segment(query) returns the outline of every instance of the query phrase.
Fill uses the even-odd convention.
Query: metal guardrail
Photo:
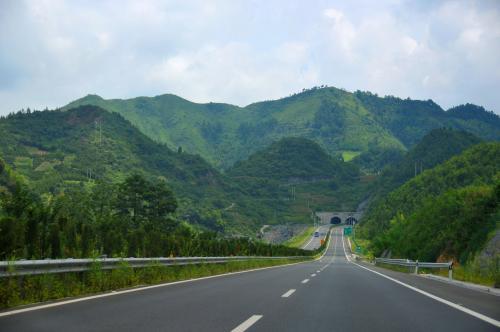
[[[418,268],[448,268],[448,276],[451,281],[453,274],[453,262],[445,262],[441,263],[431,262],[423,262],[415,261],[407,259],[393,259],[379,258],[375,258],[375,264],[379,263],[409,267],[414,267],[414,273],[418,275]]]
[[[309,256],[230,256],[228,257],[168,257],[146,258],[108,258],[86,259],[72,259],[74,258],[62,259],[28,260],[8,261],[0,261],[0,277],[16,276],[23,275],[32,275],[54,273],[77,272],[87,271],[97,267],[104,269],[113,269],[121,267],[124,263],[127,267],[136,268],[146,267],[154,264],[158,264],[166,266],[196,264],[203,264],[224,263],[232,261],[237,261],[263,259],[304,259]]]

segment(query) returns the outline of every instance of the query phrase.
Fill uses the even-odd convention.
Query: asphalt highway
[[[306,242],[302,248],[303,249],[309,250],[313,250],[320,247],[321,243],[320,244],[320,240],[325,238],[329,229],[330,225],[322,225],[315,229],[315,233],[317,231],[319,232],[319,236],[317,237],[314,236],[314,233],[312,234],[310,239]]]
[[[375,268],[370,265],[360,265],[347,259],[341,228],[334,228],[326,255],[317,261],[168,285],[127,293],[123,293],[56,306],[11,314],[4,312],[0,314],[0,331],[6,331],[246,331],[465,331],[499,331],[500,309],[500,297],[420,277]]]

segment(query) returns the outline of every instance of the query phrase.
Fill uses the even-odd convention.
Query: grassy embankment
[[[316,228],[317,227],[311,226],[309,226],[302,232],[282,243],[284,245],[290,247],[300,248],[303,246],[313,233]]]

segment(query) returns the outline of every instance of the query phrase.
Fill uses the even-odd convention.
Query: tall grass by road
[[[126,262],[122,262],[118,268],[110,270],[102,269],[99,263],[95,263],[90,271],[80,272],[19,276],[14,274],[10,277],[0,278],[0,309],[29,304],[71,297],[75,297],[105,292],[119,289],[192,279],[251,269],[295,263],[312,259],[312,257],[305,257],[301,259],[266,259],[238,261],[232,261],[227,263],[182,265],[165,266],[158,263],[153,263],[143,268],[133,268]]]

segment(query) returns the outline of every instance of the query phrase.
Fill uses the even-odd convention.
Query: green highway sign
[[[344,228],[344,235],[348,235],[352,234],[352,227],[348,227]]]

